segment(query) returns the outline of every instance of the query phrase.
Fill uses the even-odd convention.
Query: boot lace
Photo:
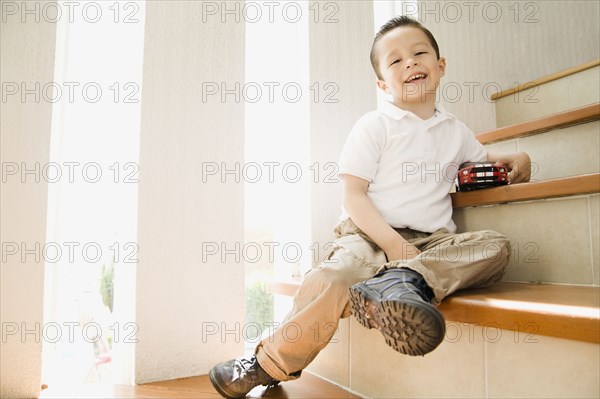
[[[234,364],[235,372],[237,378],[248,381],[248,380],[259,383],[268,387],[276,386],[279,382],[271,377],[265,372],[261,368],[255,356],[250,357],[252,358],[241,358]]]

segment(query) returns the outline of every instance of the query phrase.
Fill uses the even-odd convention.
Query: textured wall
[[[455,114],[477,132],[495,127],[495,113],[493,103],[488,100],[498,87],[505,89],[568,68],[600,58],[600,3],[596,1],[484,1],[462,2],[422,1],[418,3],[419,19],[434,35],[447,62],[447,72],[442,82],[442,100],[447,109]],[[410,14],[415,8],[407,5],[399,10]],[[525,101],[522,96],[517,101]]]
[[[0,292],[2,335],[0,355],[0,396],[4,398],[19,397],[38,397],[40,386],[42,339],[40,327],[43,321],[44,263],[40,251],[35,249],[36,242],[40,249],[45,243],[47,197],[48,186],[41,177],[40,170],[49,160],[52,104],[45,99],[54,97],[51,91],[45,97],[38,89],[36,99],[35,83],[40,82],[40,88],[53,80],[55,40],[55,24],[43,21],[35,22],[35,15],[30,15],[23,23],[17,9],[16,14],[4,14],[0,27],[1,53],[0,74],[3,87],[0,117],[1,142],[0,151],[3,174],[0,198],[0,211],[2,247],[2,263],[0,273]],[[34,92],[21,100],[21,83]],[[22,174],[24,167],[33,171],[36,163],[40,163],[38,171],[27,175]],[[22,260],[23,249],[34,250]],[[36,331],[36,324],[38,333],[23,334],[24,329]],[[12,84],[18,84],[15,95],[8,94],[15,88]],[[9,166],[18,168],[9,173]],[[12,335],[13,328],[18,329]]]
[[[220,174],[202,177],[202,168],[209,162],[224,163],[229,170],[243,160],[243,136],[244,120],[243,103],[230,94],[223,102],[220,95],[203,98],[203,84],[226,82],[229,89],[237,82],[244,83],[244,21],[236,22],[232,15],[222,24],[220,13],[208,15],[201,2],[147,2],[146,14],[140,159],[137,294],[136,312],[139,328],[135,367],[135,383],[204,374],[216,363],[243,353],[243,341],[234,334],[222,335],[224,329],[234,330],[244,315],[244,265],[231,254],[221,261],[221,252],[203,259],[202,252],[205,243],[226,243],[226,249],[235,248],[235,243],[243,243],[243,181],[237,184],[231,174],[222,179]],[[203,326],[205,331],[219,329],[216,334],[202,336]]]

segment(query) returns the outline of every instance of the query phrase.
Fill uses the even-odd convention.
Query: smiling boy
[[[280,327],[269,337],[262,339],[252,357],[234,359],[215,366],[210,373],[211,383],[226,398],[243,397],[254,387],[298,378],[303,370],[331,340],[340,320],[353,314],[364,327],[378,329],[389,346],[402,354],[423,355],[432,351],[443,341],[446,321],[436,307],[444,298],[459,289],[487,286],[501,279],[508,261],[509,241],[500,234],[489,230],[456,234],[449,192],[459,164],[469,161],[488,161],[505,163],[510,170],[509,179],[512,184],[529,180],[530,161],[526,153],[503,155],[487,153],[467,127],[436,104],[436,92],[446,68],[446,60],[440,57],[438,46],[432,34],[415,20],[407,17],[397,17],[385,24],[375,37],[371,52],[371,61],[377,77],[376,86],[392,97],[379,110],[367,113],[354,126],[340,155],[339,172],[343,187],[343,213],[335,229],[336,239],[334,249],[322,264],[308,272],[294,298],[294,306]]]
[[[429,31],[420,30],[419,25],[406,24],[404,29],[394,28],[395,23],[388,23],[377,36],[371,52],[371,61],[377,76],[377,86],[385,92],[392,95],[394,105],[404,110],[412,112],[424,120],[432,117],[435,109],[436,93],[441,79],[445,74],[446,63],[444,58],[440,58],[439,49],[437,43]],[[386,27],[393,28],[388,31]]]

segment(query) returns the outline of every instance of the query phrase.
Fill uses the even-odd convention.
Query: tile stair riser
[[[499,231],[507,236],[511,242],[511,252],[504,281],[539,282],[567,284],[598,285],[598,251],[593,241],[599,228],[597,219],[592,216],[598,214],[598,194],[586,196],[578,196],[459,209],[454,209],[454,220],[458,227],[458,231],[467,231],[487,229]]]
[[[502,127],[578,107],[600,101],[600,67],[598,66],[563,78],[542,84],[542,85],[500,98],[495,102],[497,127]]]
[[[486,397],[593,397],[599,391],[599,380],[596,373],[600,366],[600,345],[508,330],[500,330],[492,326],[476,326],[452,322],[447,323],[447,335],[440,347],[424,357],[413,357],[399,354],[388,347],[377,330],[367,330],[351,318],[341,321],[344,325],[339,333],[334,336],[335,351],[322,351],[309,368],[312,372],[369,398],[388,398],[409,397],[413,398],[452,397],[482,398]],[[520,384],[512,384],[508,392],[506,382],[521,379]],[[569,375],[577,376],[576,383],[571,379]],[[337,363],[342,372],[333,368]]]
[[[511,153],[519,151],[525,151],[530,155],[532,162],[532,181],[536,181],[592,173],[600,172],[600,120],[588,123],[554,130],[530,136],[489,144],[484,147],[490,151],[505,153]]]

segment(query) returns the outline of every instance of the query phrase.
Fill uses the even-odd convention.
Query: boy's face
[[[376,45],[376,50],[379,63],[379,69],[383,80],[378,79],[377,84],[379,88],[392,95],[394,103],[399,106],[409,103],[423,103],[428,102],[435,103],[436,90],[445,71],[445,58],[437,60],[435,51],[425,33],[419,29],[411,26],[403,26],[392,30],[385,34]]]

